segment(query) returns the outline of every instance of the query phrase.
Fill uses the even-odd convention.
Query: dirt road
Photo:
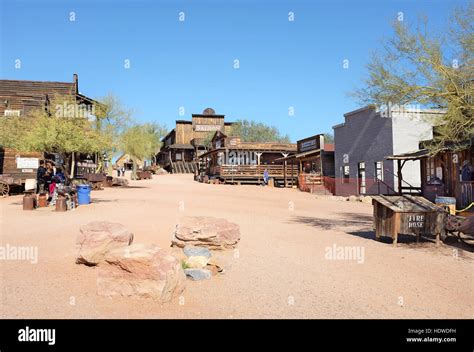
[[[38,246],[38,262],[10,260],[0,260],[0,317],[5,318],[326,318],[472,318],[474,314],[472,295],[474,287],[474,254],[444,244],[437,248],[431,243],[403,243],[396,248],[373,240],[371,205],[361,203],[336,201],[326,196],[316,196],[295,190],[252,186],[211,185],[194,182],[189,175],[159,175],[152,180],[132,181],[130,188],[116,188],[92,192],[93,204],[64,213],[57,213],[49,209],[40,209],[30,212],[22,211],[22,196],[0,199],[0,246]],[[75,239],[80,225],[95,220],[118,221],[131,229],[135,236],[134,242],[153,243],[168,248],[171,234],[179,218],[185,215],[201,215],[223,217],[241,225],[241,241],[237,249],[222,255],[227,268],[226,273],[211,280],[196,282],[188,281],[183,297],[162,305],[147,299],[116,298],[112,299],[96,296],[96,269],[75,264]],[[345,249],[355,250],[356,257],[338,256]]]

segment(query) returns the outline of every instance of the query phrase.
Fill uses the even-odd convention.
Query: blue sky
[[[191,119],[191,113],[200,113],[205,107],[212,107],[229,121],[246,118],[274,125],[294,141],[317,133],[332,132],[332,126],[343,121],[343,114],[359,107],[358,103],[345,95],[360,84],[371,52],[379,48],[382,39],[391,35],[391,24],[402,11],[405,21],[414,21],[419,14],[426,14],[432,27],[438,29],[445,26],[452,9],[467,2],[454,0],[393,0],[235,1],[83,1],[21,1],[1,0],[1,42],[0,67],[1,79],[72,81],[72,73],[78,73],[80,92],[96,99],[112,93],[135,112],[135,118],[140,121],[156,121],[173,129],[175,119]],[[21,59],[21,69],[15,68],[15,59]],[[294,12],[294,22],[288,21],[289,11]],[[185,107],[185,116],[179,116],[179,107]],[[179,21],[179,12],[186,14],[184,22]],[[342,67],[346,58],[350,63],[348,70]],[[240,68],[234,69],[235,59],[239,60]],[[70,21],[70,12],[75,14],[75,21]],[[125,60],[130,60],[130,68],[125,68]],[[289,115],[290,106],[294,108],[294,116]]]

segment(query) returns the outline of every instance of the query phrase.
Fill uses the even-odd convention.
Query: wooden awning
[[[426,149],[422,149],[417,151],[406,153],[390,156],[385,159],[390,160],[417,160],[428,157],[430,156],[429,152],[430,151]]]
[[[321,153],[321,149],[315,149],[317,150],[313,150],[292,155],[289,156],[276,159],[274,160],[277,162],[285,161],[293,159],[300,159],[311,156],[315,154],[319,154]]]

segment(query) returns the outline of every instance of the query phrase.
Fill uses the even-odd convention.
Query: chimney
[[[73,80],[75,92],[77,95],[79,91],[78,86],[78,76],[75,72],[73,75]]]

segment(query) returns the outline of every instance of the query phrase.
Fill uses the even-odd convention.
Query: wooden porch
[[[298,170],[296,166],[290,165],[286,166],[282,165],[220,165],[214,167],[212,172],[215,177],[218,178],[225,183],[236,184],[242,183],[255,184],[259,184],[263,182],[263,176],[265,169],[268,171],[269,177],[274,179],[275,181],[283,186],[288,187],[296,184],[298,176]]]

